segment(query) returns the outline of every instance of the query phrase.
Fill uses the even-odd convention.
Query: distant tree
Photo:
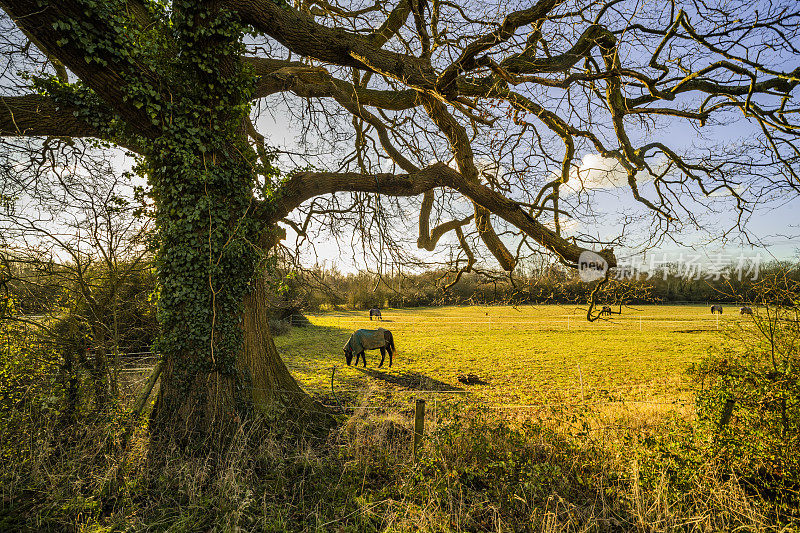
[[[41,335],[64,353],[63,364],[70,376],[86,369],[92,376],[96,408],[104,408],[112,391],[116,391],[121,352],[135,342],[140,349],[150,350],[145,339],[154,340],[153,316],[147,299],[156,289],[151,279],[152,261],[150,221],[136,214],[140,207],[126,199],[133,196],[129,177],[118,175],[105,154],[70,149],[53,160],[54,165],[42,176],[19,170],[2,185],[8,197],[13,199],[5,209],[0,209],[0,227],[7,242],[0,248],[5,268],[6,286],[16,306],[13,311],[0,316],[6,321],[23,323],[42,330]],[[77,345],[82,346],[82,352],[76,356]]]
[[[283,365],[265,326],[265,290],[258,270],[264,253],[279,240],[281,221],[310,240],[308,220],[320,220],[337,233],[350,221],[380,256],[401,254],[388,237],[416,225],[418,247],[433,251],[444,235],[454,235],[450,265],[455,276],[473,269],[483,245],[504,270],[511,271],[526,250],[550,254],[573,266],[584,249],[611,246],[619,240],[570,223],[596,224],[594,180],[620,181],[652,217],[652,243],[671,235],[682,225],[702,227],[717,202],[741,215],[733,224],[742,225],[751,206],[769,195],[798,190],[798,4],[791,2],[672,1],[658,6],[619,0],[583,2],[541,0],[536,3],[400,0],[395,3],[261,0],[170,1],[128,0],[4,1],[6,62],[0,129],[5,136],[103,139],[139,154],[139,172],[150,181],[160,242],[158,266],[164,371],[154,427],[199,439],[225,436],[231,421],[258,406],[277,402],[296,410],[311,406]],[[289,118],[299,123],[309,146],[288,176],[276,172],[266,139],[251,120],[277,105],[272,95],[289,98]],[[735,122],[752,125],[754,136],[690,147],[677,132]],[[612,267],[617,263],[612,250],[599,251]],[[311,153],[314,138],[330,158]],[[416,209],[415,225],[402,223]]]

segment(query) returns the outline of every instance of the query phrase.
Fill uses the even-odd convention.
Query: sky
[[[709,242],[711,236],[707,232],[687,230],[681,233],[679,242],[664,242],[657,246],[647,248],[645,261],[665,258],[676,261],[680,258],[698,255],[709,261],[716,260],[721,255],[734,261],[743,254],[749,257],[756,253],[762,255],[764,260],[775,259],[796,259],[800,257],[800,196],[786,196],[758,208],[747,223],[750,241],[757,245],[752,246],[740,241],[742,234],[733,232],[727,241],[717,240]],[[610,213],[635,212],[641,213],[647,211],[632,198],[624,173],[614,171],[613,166],[596,154],[587,153],[582,159],[580,178],[586,187],[595,192],[594,200],[600,210]],[[303,262],[308,265],[316,263],[345,272],[353,272],[367,268],[374,271],[379,267],[371,260],[366,261],[359,252],[343,252],[341,245],[333,240],[315,240],[314,250],[307,246],[303,251]],[[285,113],[274,109],[274,118],[265,113],[261,115],[258,124],[259,131],[266,135],[272,145],[289,150],[300,150],[297,140],[299,132]],[[565,229],[595,234],[605,238],[612,238],[619,233],[620,226],[612,224],[612,215],[598,228],[581,227],[579,223],[566,222]],[[734,213],[729,211],[711,214],[707,219],[708,226],[714,231],[732,225]],[[642,260],[642,246],[621,247],[614,250],[621,261]],[[412,246],[416,236],[416,232],[409,239],[409,247],[420,257],[432,261],[443,258],[440,247],[436,253],[430,253]],[[675,144],[689,144],[693,142],[693,129],[687,128],[675,131]],[[487,261],[482,267],[487,268],[498,268],[491,254],[483,253]],[[650,224],[642,223],[633,227],[634,232],[648,234]],[[442,243],[456,243],[453,232],[442,239]],[[505,239],[507,246],[513,251],[516,242]],[[630,244],[645,242],[643,238],[632,238]],[[295,235],[289,229],[287,240],[291,242]],[[379,265],[385,271],[389,270],[390,264]]]
[[[620,261],[632,261],[634,256],[646,263],[650,260],[678,260],[681,256],[700,255],[710,261],[721,254],[733,261],[743,254],[761,254],[764,260],[775,259],[800,259],[800,196],[786,196],[757,209],[747,224],[750,238],[760,246],[747,246],[735,241],[739,234],[733,234],[730,242],[709,242],[709,233],[694,231],[683,232],[680,243],[666,242],[647,250],[648,257],[641,258],[641,247],[617,248],[615,252]],[[567,222],[564,226],[567,232],[584,232],[608,239],[618,234],[621,228],[613,222],[615,213],[644,211],[643,207],[632,199],[624,173],[615,170],[613,165],[594,154],[588,153],[583,156],[580,172],[571,178],[573,184],[580,179],[586,187],[594,192],[594,200],[599,210],[609,213],[608,217],[599,221],[599,227],[587,227],[578,223]],[[345,235],[343,239],[344,246],[331,239],[314,240],[314,249],[307,245],[301,250],[303,262],[308,266],[318,263],[330,268],[335,267],[342,272],[353,272],[364,269],[389,271],[393,266],[388,263],[378,265],[371,259],[366,259],[360,250],[348,250],[349,237]],[[302,150],[297,140],[300,130],[279,108],[272,118],[267,112],[261,115],[258,125],[259,130],[266,135],[272,145],[290,150]],[[417,249],[415,245],[417,230],[414,215],[407,237],[409,251],[430,262],[446,258],[446,246],[439,246],[437,252],[431,253]],[[709,217],[709,226],[715,229],[730,226],[733,212],[721,212]],[[120,155],[114,165],[120,170],[129,169],[133,161]],[[674,135],[683,137],[683,142],[692,142],[692,129],[675,131]],[[494,258],[484,250],[484,268],[497,268]],[[635,231],[646,234],[649,227],[646,222],[633,226]],[[456,244],[453,232],[442,239],[441,244]],[[510,250],[515,249],[515,241],[505,240]],[[293,232],[288,228],[288,242],[293,242]],[[570,194],[568,186],[564,194]],[[638,242],[634,237],[631,244]]]

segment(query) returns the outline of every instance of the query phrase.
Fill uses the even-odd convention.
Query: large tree
[[[614,267],[613,238],[575,230],[566,220],[592,220],[594,193],[585,181],[598,170],[622,179],[631,198],[652,216],[651,237],[657,241],[684,224],[701,225],[700,212],[721,202],[739,215],[726,220],[739,229],[753,204],[772,194],[798,190],[798,108],[800,7],[794,2],[673,1],[656,4],[625,0],[555,1],[399,0],[395,2],[300,0],[289,6],[284,0],[0,0],[6,16],[4,97],[0,98],[0,133],[7,137],[101,139],[136,153],[153,193],[159,237],[161,350],[165,361],[155,426],[200,437],[222,431],[238,415],[275,401],[300,410],[310,405],[280,359],[267,329],[261,257],[280,239],[282,221],[305,237],[310,222],[325,216],[349,220],[369,233],[374,214],[376,238],[387,239],[386,217],[416,210],[417,246],[430,251],[447,239],[453,247],[454,274],[472,269],[483,246],[505,271],[512,271],[524,249],[544,251],[573,266],[583,250],[594,248]],[[259,113],[278,109],[304,133],[308,148],[295,172],[277,173],[270,140],[257,131]],[[687,132],[701,140],[704,126],[721,142],[685,142]],[[383,203],[368,195],[400,199]],[[735,123],[737,132],[719,128]]]

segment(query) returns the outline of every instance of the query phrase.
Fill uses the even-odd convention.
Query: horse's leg
[[[362,351],[361,354],[362,359],[363,363],[363,367],[366,368],[367,364],[366,363],[365,351]]]
[[[388,347],[387,345],[387,349],[389,356],[389,367],[393,366],[392,365],[393,348],[391,344]]]
[[[381,356],[381,360],[379,366],[378,364],[379,369],[383,365],[386,353],[386,349],[383,347],[380,348]]]

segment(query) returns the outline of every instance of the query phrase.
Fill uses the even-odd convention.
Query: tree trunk
[[[61,412],[61,424],[64,426],[71,426],[75,421],[78,404],[78,386],[79,388],[78,376],[75,367],[77,357],[73,346],[62,347],[62,352],[63,362],[61,366],[62,382],[65,389],[65,405]]]
[[[90,354],[89,367],[91,379],[94,391],[94,409],[98,414],[103,412],[107,408],[109,395],[108,379],[107,344],[105,329],[99,321],[90,318],[93,337],[93,347]]]
[[[243,49],[240,24],[212,1],[180,3],[171,18],[177,42],[181,42],[182,68],[180,97],[158,102],[159,109],[169,108],[169,121],[160,122],[165,134],[153,140],[148,157],[160,242],[157,261],[161,290],[159,301],[159,320],[162,330],[158,345],[164,359],[160,390],[152,426],[169,439],[187,440],[190,444],[224,444],[241,418],[277,406],[305,409],[312,405],[281,361],[268,330],[265,286],[258,271],[263,251],[255,246],[271,228],[262,227],[253,215],[254,156],[243,126],[247,119],[253,79],[250,71],[244,68],[240,60]]]
[[[164,360],[159,393],[151,420],[151,429],[155,440],[175,441],[182,445],[189,444],[196,445],[199,449],[223,447],[232,431],[238,418],[235,399],[235,377],[217,370],[196,372],[188,379],[185,371],[181,368],[185,362],[174,356],[167,355]],[[190,354],[183,354],[179,357],[190,357]]]
[[[260,278],[253,282],[253,289],[244,297],[241,326],[243,335],[242,346],[236,358],[236,375],[226,375],[219,371],[199,372],[187,388],[183,382],[175,357],[165,357],[158,397],[151,424],[156,434],[161,433],[182,441],[205,445],[224,445],[236,423],[253,412],[290,411],[289,420],[303,424],[323,421],[329,418],[324,408],[302,390],[280,357],[269,330],[266,283]]]
[[[246,385],[252,392],[252,400],[254,407],[262,411],[277,407],[306,412],[313,411],[319,408],[301,388],[292,376],[278,353],[269,329],[268,297],[266,283],[260,278],[253,283],[253,290],[245,296],[242,326],[244,335],[242,351],[237,363],[240,374],[245,377]]]

